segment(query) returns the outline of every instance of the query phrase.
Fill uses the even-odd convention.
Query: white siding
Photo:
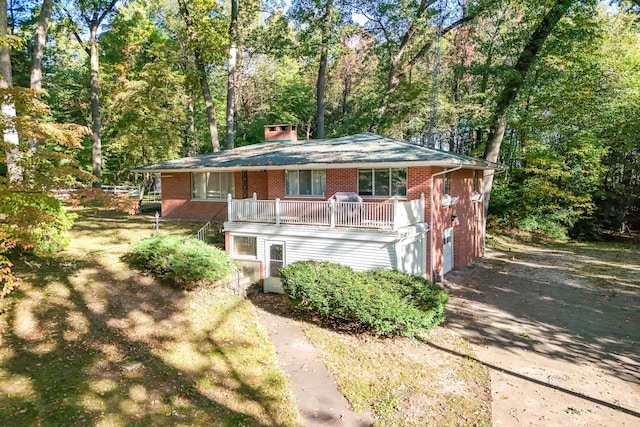
[[[316,238],[289,238],[287,240],[287,263],[309,260],[327,261],[347,265],[356,270],[364,271],[376,268],[392,269],[395,265],[395,251],[393,243],[357,241]]]
[[[266,263],[265,241],[278,241],[285,242],[285,258],[287,265],[296,261],[315,260],[332,262],[347,265],[356,270],[364,271],[376,268],[397,269],[411,274],[424,275],[426,256],[424,252],[424,233],[428,228],[424,225],[406,228],[401,231],[352,230],[306,227],[262,225],[249,225],[225,224],[225,229],[233,235],[252,235],[257,237],[257,259]]]
[[[398,262],[397,269],[402,272],[412,275],[420,276],[424,277],[425,273],[426,254],[425,253],[425,237],[421,237],[414,240],[404,240],[398,243]]]

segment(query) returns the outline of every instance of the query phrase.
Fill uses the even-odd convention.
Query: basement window
[[[257,238],[254,236],[233,236],[233,254],[236,256],[244,256],[257,257]]]
[[[286,196],[313,196],[324,197],[326,189],[326,174],[325,170],[285,170],[285,192]]]
[[[192,175],[192,200],[225,200],[228,194],[234,194],[234,173],[218,172],[194,172]]]

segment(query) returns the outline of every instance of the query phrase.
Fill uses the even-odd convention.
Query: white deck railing
[[[384,203],[378,202],[348,202],[320,201],[257,200],[255,193],[253,198],[245,199],[232,199],[231,195],[228,196],[228,222],[254,222],[261,223],[306,225],[336,227],[369,228],[391,230],[396,230],[401,227],[419,223],[424,221],[424,194],[420,199],[402,202],[396,199],[391,202]]]

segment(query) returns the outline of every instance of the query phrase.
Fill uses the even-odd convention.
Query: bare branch
[[[97,19],[97,25],[101,25],[99,24],[103,21],[107,14],[111,12],[118,0],[112,0],[110,4],[109,5]]]
[[[75,28],[70,28],[73,32],[74,36],[80,45],[83,50],[88,54],[90,54],[90,49],[82,39]],[[75,21],[73,17],[70,12],[69,12],[65,6],[62,6],[62,8],[73,25],[73,27],[75,27]]]

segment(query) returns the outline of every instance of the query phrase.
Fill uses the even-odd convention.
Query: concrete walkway
[[[325,426],[333,426],[358,427],[369,426],[373,425],[373,419],[369,414],[363,413],[357,414],[352,411],[349,403],[339,391],[332,375],[328,370],[319,354],[306,337],[296,321],[277,314],[277,307],[270,303],[266,303],[257,308],[262,323],[269,335],[275,347],[278,359],[291,384],[298,406],[301,420],[306,427]]]

